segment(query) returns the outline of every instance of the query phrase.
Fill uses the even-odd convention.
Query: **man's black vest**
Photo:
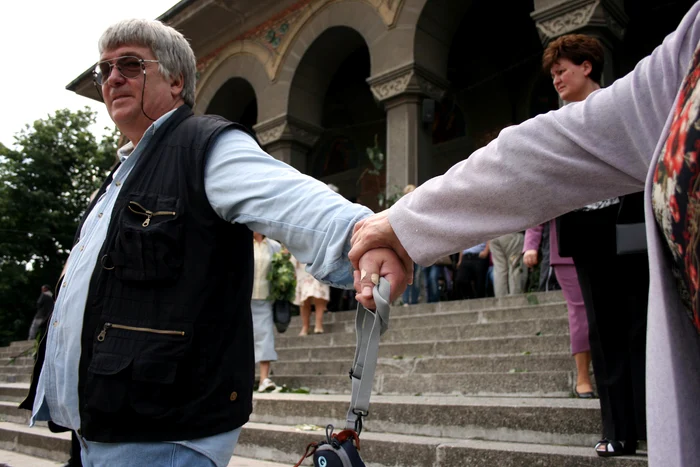
[[[228,127],[244,128],[216,116],[193,117],[190,107],[182,106],[157,130],[122,187],[113,210],[108,232],[91,280],[82,333],[82,351],[79,369],[79,397],[82,435],[88,440],[104,442],[191,440],[232,430],[246,423],[252,410],[254,360],[250,304],[253,272],[252,232],[244,225],[226,223],[213,211],[205,194],[204,175],[207,151],[219,133]],[[42,361],[38,360],[29,397],[21,406],[31,409]],[[103,193],[110,180],[106,181],[99,193]]]

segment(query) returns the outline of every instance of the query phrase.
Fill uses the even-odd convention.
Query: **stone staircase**
[[[565,302],[559,292],[465,301],[446,302],[392,308],[389,331],[383,335],[369,414],[361,436],[361,454],[369,466],[542,466],[563,467],[603,465],[610,467],[647,466],[645,455],[605,459],[597,457],[592,448],[601,433],[598,401],[571,398],[575,379],[573,360],[570,355]],[[279,361],[272,364],[272,380],[292,390],[310,390],[310,394],[284,393],[255,394],[253,416],[242,432],[235,454],[249,458],[294,465],[309,442],[321,440],[328,422],[342,429],[351,393],[348,372],[355,348],[354,312],[338,312],[325,315],[325,334],[298,337],[300,326],[297,316],[287,332],[276,337]],[[15,408],[27,391],[32,357],[22,356],[9,360],[32,347],[32,342],[18,342],[0,351],[0,449],[56,460],[67,458],[69,436],[52,434],[44,427],[27,428],[28,413]]]

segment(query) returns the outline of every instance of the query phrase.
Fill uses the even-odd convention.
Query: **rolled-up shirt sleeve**
[[[251,136],[239,130],[227,130],[222,133],[212,145],[205,169],[205,190],[211,206],[220,217],[228,222],[244,224],[250,228],[284,244],[299,261],[307,264],[307,271],[318,279],[330,285],[346,288],[352,287],[352,267],[347,257],[350,247],[350,240],[355,223],[373,213],[368,208],[350,202],[330,189],[323,183],[298,171],[264,152]]]

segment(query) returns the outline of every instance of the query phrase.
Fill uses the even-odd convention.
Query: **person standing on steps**
[[[273,255],[282,250],[282,246],[274,240],[267,238],[261,233],[253,232],[254,268],[253,290],[251,304],[251,309],[253,320],[253,328],[255,352],[255,362],[259,365],[260,371],[258,393],[276,389],[275,383],[269,378],[271,361],[277,361],[277,354],[275,350],[273,311],[273,302],[268,300],[270,293],[270,286],[267,278],[272,262]]]

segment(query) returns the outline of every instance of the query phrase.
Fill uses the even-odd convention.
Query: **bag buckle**
[[[358,409],[354,409],[353,408],[352,413],[358,417],[355,421],[355,425],[354,429],[358,436],[361,434],[363,423],[362,421],[363,417],[369,416],[368,415],[369,411],[363,411]]]

